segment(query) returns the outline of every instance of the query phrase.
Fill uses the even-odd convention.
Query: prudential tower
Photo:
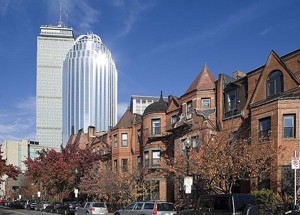
[[[117,87],[118,75],[115,63],[112,58],[110,50],[104,45],[100,37],[94,34],[88,34],[86,35],[82,35],[77,38],[72,48],[67,55],[63,65],[63,141],[65,145],[73,132],[77,133],[81,128],[86,133],[89,126],[94,126],[97,131],[106,131],[117,123]]]

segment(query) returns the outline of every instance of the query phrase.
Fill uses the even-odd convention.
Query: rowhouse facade
[[[150,198],[172,201],[178,200],[182,182],[176,178],[167,177],[163,174],[159,174],[162,167],[166,167],[165,158],[170,156],[175,160],[185,153],[184,144],[188,139],[191,143],[190,150],[197,151],[200,145],[213,139],[227,132],[233,140],[237,131],[241,132],[248,136],[248,144],[255,144],[259,147],[267,146],[275,151],[270,159],[271,171],[266,175],[249,173],[247,181],[241,181],[233,190],[237,192],[249,192],[257,189],[268,188],[279,194],[291,194],[291,186],[293,178],[289,177],[291,173],[291,157],[299,150],[300,98],[299,82],[300,78],[300,49],[281,57],[272,51],[267,59],[266,64],[252,71],[245,73],[238,71],[234,73],[232,77],[221,73],[217,80],[205,65],[199,74],[181,97],[170,96],[167,103],[162,98],[147,107],[142,115],[134,114],[128,109],[115,127],[103,135],[97,136],[97,141],[91,139],[89,145],[100,150],[106,155],[107,161],[111,163],[111,168],[118,173],[133,171],[136,166],[148,171],[143,171],[143,179],[148,180],[157,185],[151,192]],[[192,167],[189,173],[193,174]]]

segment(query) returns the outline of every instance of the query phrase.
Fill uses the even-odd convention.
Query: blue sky
[[[111,51],[117,67],[119,76],[118,92],[119,114],[121,115],[129,104],[131,95],[160,95],[161,89],[164,96],[172,95],[181,96],[201,70],[205,63],[216,77],[221,73],[231,74],[237,70],[249,72],[265,63],[272,49],[280,56],[300,48],[300,1],[294,0],[242,0],[212,0],[208,1],[200,0],[61,0],[63,22],[74,29],[75,36],[92,32],[100,36],[102,40]],[[0,143],[6,140],[35,139],[36,50],[36,41],[41,25],[57,25],[59,18],[59,0],[0,0],[0,68],[1,72],[0,83]]]

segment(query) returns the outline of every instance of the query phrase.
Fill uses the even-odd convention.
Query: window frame
[[[126,158],[122,159],[121,160],[122,171],[123,173],[128,172],[128,159]]]
[[[224,103],[225,109],[225,115],[226,113],[230,113],[232,112],[231,116],[237,108],[237,89],[235,88],[230,90],[229,90],[224,93],[224,98],[225,102],[224,100],[225,105]],[[234,95],[234,100],[233,98]]]
[[[114,162],[114,167],[113,165],[114,170],[113,168],[114,172],[115,173],[119,172],[117,171],[118,165],[117,159],[115,159]]]
[[[159,118],[153,118],[155,119],[151,119],[151,134],[154,135],[160,135],[161,133],[161,119]],[[158,122],[160,123],[157,123]],[[158,125],[160,126],[157,126]]]
[[[161,155],[161,151],[159,150],[152,150],[152,161],[151,159],[152,163],[152,166],[155,167],[160,165]],[[158,153],[158,158],[154,158],[155,153]]]
[[[295,139],[296,137],[296,115],[294,114],[284,114],[283,117],[283,138],[286,139]],[[286,123],[285,118],[288,118],[286,117],[291,117],[292,119],[292,126],[286,126]],[[286,136],[286,129],[284,128],[292,128],[292,135],[290,136]]]
[[[149,167],[149,151],[145,151],[144,154],[144,167]]]
[[[118,148],[118,135],[116,134],[115,133],[113,137],[114,139],[114,148]]]
[[[121,133],[121,146],[124,147],[128,147],[128,134],[126,133]],[[126,134],[126,139],[124,138],[125,136]]]
[[[284,86],[283,76],[282,72],[279,70],[273,70],[268,76],[266,82],[266,96],[269,97],[277,95],[284,91]],[[278,85],[278,83],[280,88],[279,90]],[[272,92],[273,91],[275,92]]]
[[[259,140],[264,141],[269,141],[270,139],[270,134],[272,127],[272,125],[271,116],[267,116],[269,117],[266,117],[259,119],[259,127],[258,125],[259,131],[258,136]],[[268,126],[265,128],[263,127]]]
[[[178,121],[178,116],[176,115],[172,115],[171,118],[171,125],[173,128]]]
[[[205,109],[211,108],[211,98],[201,98],[201,107]],[[208,104],[209,105],[205,106],[205,102],[208,101]]]
[[[186,118],[189,119],[192,117],[193,107],[192,101],[190,101],[186,103],[187,107],[186,112]]]

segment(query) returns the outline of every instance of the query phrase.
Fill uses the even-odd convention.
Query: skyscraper
[[[57,26],[40,26],[40,34],[37,38],[37,69],[36,92],[36,124],[37,140],[42,146],[59,147],[62,143],[62,69],[63,61],[66,55],[74,43],[73,29],[62,27],[61,20]]]
[[[86,34],[77,38],[73,47],[69,52],[64,62],[63,71],[63,127],[64,145],[72,133],[82,129],[86,132],[89,126],[94,126],[97,131],[107,131],[110,126],[114,126],[117,121],[117,85],[118,75],[115,63],[112,58],[110,50],[105,46],[99,36],[92,34]]]

